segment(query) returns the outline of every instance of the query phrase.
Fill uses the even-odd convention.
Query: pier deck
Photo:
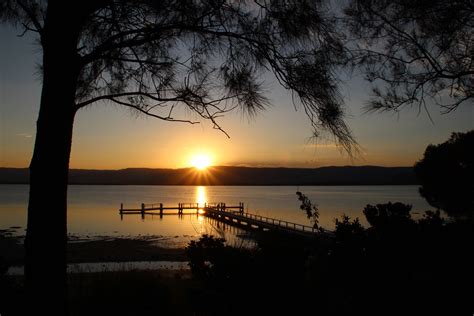
[[[119,211],[121,216],[128,214],[141,214],[143,219],[148,214],[161,216],[169,214],[170,210],[178,211],[178,215],[184,214],[184,211],[193,211],[187,213],[198,213],[228,224],[238,226],[244,229],[257,229],[265,231],[277,231],[291,234],[295,234],[306,237],[315,237],[318,232],[316,228],[279,219],[262,216],[250,213],[244,212],[244,203],[240,202],[239,205],[227,205],[224,203],[205,203],[204,205],[196,203],[180,203],[174,206],[166,206],[162,203],[148,204],[141,203],[141,208],[135,209],[124,209],[122,204]]]

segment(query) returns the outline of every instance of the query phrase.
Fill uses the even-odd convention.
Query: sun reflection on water
[[[196,189],[196,201],[198,204],[200,208],[204,207],[205,203],[209,202],[207,200],[206,187],[204,186],[197,186]],[[200,209],[199,211],[199,215],[200,214],[204,213],[202,209]]]

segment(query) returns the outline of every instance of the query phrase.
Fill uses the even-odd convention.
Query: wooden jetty
[[[209,209],[218,209],[223,211],[244,213],[244,204],[240,202],[238,206],[230,206],[223,203],[214,203],[212,204],[204,203],[204,205],[197,203],[180,203],[176,206],[164,206],[163,203],[147,204],[142,203],[141,208],[135,209],[124,209],[122,203],[119,211],[121,215],[126,214],[135,214],[168,215],[184,214],[185,211],[192,211],[190,213],[205,213]],[[176,212],[170,212],[168,211],[178,211]]]
[[[180,203],[176,206],[164,206],[163,203],[149,204],[141,203],[141,208],[135,209],[124,209],[122,203],[119,211],[121,216],[128,214],[141,214],[143,219],[147,215],[170,215],[172,214],[183,215],[186,210],[188,214],[195,213],[204,215],[219,221],[245,229],[249,230],[254,229],[265,231],[277,231],[285,233],[294,234],[306,237],[315,237],[318,232],[316,228],[296,223],[286,221],[279,219],[262,216],[250,213],[244,212],[244,203],[241,202],[237,205],[227,205],[224,203],[205,203],[204,205],[196,203]]]

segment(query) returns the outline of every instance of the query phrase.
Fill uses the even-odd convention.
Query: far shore
[[[337,186],[360,185],[415,185],[419,184],[412,167],[353,166],[334,166],[314,168],[255,167],[229,166],[214,166],[202,171],[192,168],[170,169],[133,168],[115,170],[103,170],[69,169],[69,184],[74,185],[204,185],[209,186],[213,185],[240,186]],[[25,168],[0,168],[0,184],[29,184],[29,170]],[[212,174],[211,178],[206,174]]]

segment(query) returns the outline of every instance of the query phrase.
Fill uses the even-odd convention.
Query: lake
[[[311,226],[304,212],[299,209],[300,204],[295,193],[299,189],[317,204],[320,211],[320,224],[327,229],[334,229],[334,219],[344,213],[353,218],[358,217],[363,225],[368,225],[362,212],[365,205],[390,202],[401,202],[413,205],[413,216],[418,216],[426,210],[432,209],[418,193],[418,186],[306,186],[302,187],[288,186],[151,186],[71,185],[69,189],[68,230],[70,234],[80,238],[94,238],[104,236],[120,237],[159,236],[164,243],[171,247],[180,247],[204,233],[217,235],[225,238],[240,233],[236,230],[229,232],[222,231],[222,225],[196,214],[182,216],[170,215],[162,217],[148,215],[143,221],[140,215],[125,215],[122,221],[118,211],[122,202],[125,208],[139,208],[142,203],[162,203],[166,205],[176,205],[181,202],[187,203],[224,202],[228,204],[236,204],[243,202],[247,212]],[[25,234],[28,196],[28,185],[0,185],[0,229],[7,229],[11,227],[21,227],[15,234]],[[48,214],[49,210],[44,210],[45,216],[53,216]]]

